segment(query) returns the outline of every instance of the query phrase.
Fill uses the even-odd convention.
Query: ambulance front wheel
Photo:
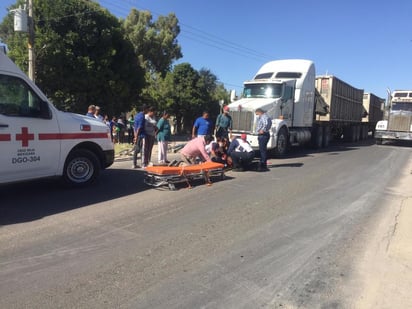
[[[78,149],[71,152],[66,161],[64,168],[63,178],[66,183],[72,186],[80,186],[87,185],[95,181],[95,179],[99,176],[100,170],[100,164],[98,159],[96,155],[92,152],[88,150],[82,149]]]

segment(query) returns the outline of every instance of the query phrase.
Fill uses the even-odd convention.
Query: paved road
[[[353,295],[341,290],[353,276],[353,262],[361,253],[362,233],[374,224],[385,208],[385,197],[411,158],[410,149],[405,147],[378,146],[365,142],[361,144],[334,146],[323,152],[296,150],[289,158],[271,161],[271,171],[266,173],[227,173],[227,180],[215,182],[211,188],[198,183],[192,190],[182,188],[178,191],[158,190],[146,187],[142,181],[143,170],[130,170],[130,161],[119,161],[103,174],[98,184],[90,188],[71,190],[62,188],[58,182],[49,180],[34,183],[0,187],[1,202],[0,207],[0,308],[348,308],[348,302]]]

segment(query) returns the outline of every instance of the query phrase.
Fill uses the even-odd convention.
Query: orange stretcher
[[[150,166],[145,169],[145,177],[144,182],[149,185],[156,187],[167,185],[170,190],[175,190],[175,184],[185,182],[188,184],[188,188],[191,188],[191,181],[199,179],[204,179],[207,185],[211,185],[210,177],[217,176],[224,180],[224,164],[213,162],[206,162],[188,166]]]

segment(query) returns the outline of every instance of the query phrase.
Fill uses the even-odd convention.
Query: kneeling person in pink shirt
[[[207,136],[203,136],[195,138],[191,140],[184,146],[180,152],[181,156],[181,160],[185,163],[190,165],[195,163],[196,158],[198,157],[203,161],[211,161],[211,159],[207,153],[205,147],[207,145],[214,139],[211,135],[205,135]]]

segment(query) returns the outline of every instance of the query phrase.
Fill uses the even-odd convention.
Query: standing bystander
[[[171,163],[167,160],[167,156],[168,142],[170,141],[171,135],[171,127],[168,119],[169,119],[170,114],[166,111],[162,112],[162,116],[157,123],[158,133],[157,132],[158,150],[158,163]]]
[[[88,108],[88,112],[87,110],[86,116],[94,118],[95,116],[95,112],[96,106],[94,105],[89,105]]]
[[[100,113],[100,108],[99,106],[95,106],[95,110],[94,117],[99,120],[103,122],[104,120],[103,116]]]
[[[116,133],[117,119],[114,115],[111,120],[109,125],[110,129],[111,137],[112,142],[115,142]]]
[[[147,111],[146,115],[145,116],[145,124],[144,128],[145,132],[145,137],[143,143],[143,155],[142,157],[143,163],[142,167],[144,168],[148,166],[151,161],[152,151],[156,138],[157,131],[158,131],[157,127],[157,123],[154,117],[154,113],[155,111],[154,107],[150,107]]]
[[[143,105],[141,111],[137,114],[136,115],[134,121],[134,143],[133,160],[133,164],[132,168],[137,168],[137,158],[138,154],[141,154],[143,149],[143,141],[145,137],[145,115],[148,111],[148,107],[145,105]],[[143,160],[142,156],[141,157]]]
[[[257,171],[268,171],[267,164],[267,144],[270,138],[270,131],[272,123],[271,119],[269,117],[262,109],[258,108],[255,112],[256,116],[258,116],[258,119],[256,127],[256,132],[258,135],[258,140],[260,155],[260,163]]]
[[[229,134],[231,134],[232,126],[232,119],[229,113],[229,108],[228,106],[224,106],[223,111],[223,113],[219,114],[216,120],[216,138],[220,138],[222,137],[228,139],[229,139]]]
[[[128,119],[127,121],[128,135],[128,144],[133,144],[134,138],[134,118],[132,114],[131,114]]]
[[[209,119],[209,113],[205,110],[200,118],[199,116],[195,121],[192,130],[192,138],[204,136],[211,134],[212,128],[212,124],[210,120]]]

